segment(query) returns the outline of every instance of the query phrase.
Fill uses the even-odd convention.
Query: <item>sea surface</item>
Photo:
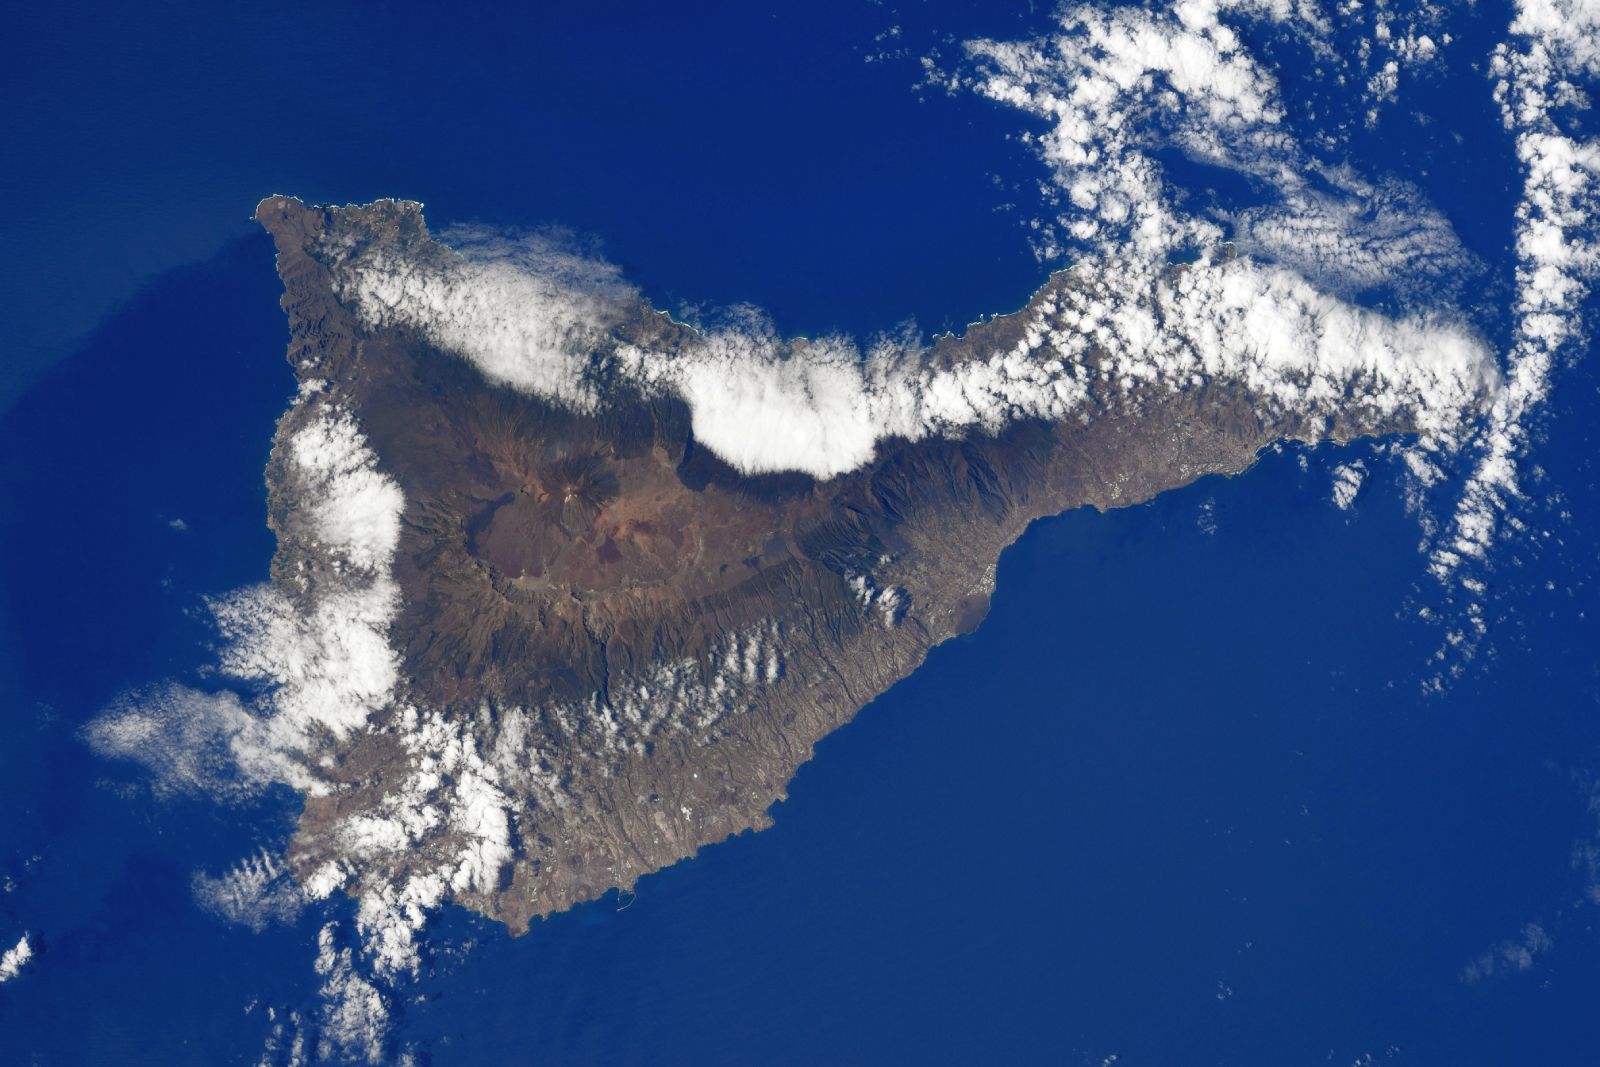
[[[1426,570],[1398,459],[1384,444],[1271,450],[1244,476],[1206,479],[1140,507],[1042,520],[1003,555],[991,616],[821,744],[774,812],[776,822],[510,939],[502,928],[452,909],[428,927],[428,968],[396,1005],[395,1044],[427,1064],[1041,1062],[1075,1065],[1580,1064],[1599,1062],[1600,915],[1587,858],[1600,845],[1599,376],[1594,358],[1563,366],[1538,433],[1527,530],[1503,547],[1490,580],[1488,638],[1466,663],[1435,658],[1448,627],[1420,617],[1448,610]],[[155,793],[140,769],[94,756],[78,731],[113,700],[166,678],[201,682],[215,643],[204,599],[266,578],[271,549],[261,478],[274,422],[292,391],[270,241],[244,223],[260,196],[283,191],[314,200],[415,196],[436,220],[565,227],[592,239],[661,305],[757,303],[787,332],[870,332],[912,317],[930,332],[1018,306],[1044,277],[1023,225],[1039,166],[1014,139],[1020,120],[976,100],[917,89],[920,55],[968,36],[1038,33],[1045,11],[972,4],[704,5],[684,15],[640,3],[503,15],[462,6],[283,6],[224,12],[179,2],[115,12],[40,6],[7,15],[5,139],[27,149],[8,170],[6,407],[0,438],[0,949],[27,930],[37,957],[0,991],[0,1063],[256,1063],[279,1020],[317,1013],[316,931],[351,905],[334,900],[256,933],[199,907],[191,881],[287,840],[297,803],[286,791],[237,808]],[[1506,287],[1514,162],[1489,134],[1454,135],[1401,119],[1358,136],[1363,153],[1424,186],[1486,265],[1484,292]],[[1412,104],[1478,132],[1495,120],[1481,73],[1458,85],[1423,85]],[[1371,472],[1348,511],[1331,502],[1333,468],[1360,460]],[[1505,17],[1489,5],[1462,32],[1475,49]]]

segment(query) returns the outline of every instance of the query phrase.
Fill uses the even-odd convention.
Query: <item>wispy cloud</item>
[[[300,914],[306,903],[306,896],[281,858],[264,849],[241,860],[217,877],[198,871],[191,881],[196,900],[208,911],[225,921],[245,926],[257,932],[274,923],[292,923]]]
[[[1462,980],[1469,983],[1477,983],[1503,970],[1526,971],[1532,968],[1537,958],[1551,949],[1554,941],[1539,923],[1528,923],[1515,938],[1509,939],[1482,954],[1462,971]]]

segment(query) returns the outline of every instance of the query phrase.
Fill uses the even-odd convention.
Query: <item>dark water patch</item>
[[[55,367],[0,423],[0,446],[13,461],[0,468],[0,612],[8,645],[0,745],[6,773],[0,777],[0,872],[13,886],[0,899],[0,936],[14,938],[27,929],[39,944],[37,959],[0,997],[0,1060],[7,1062],[112,1062],[136,1055],[168,1063],[213,1063],[245,1058],[261,1046],[266,1010],[245,1011],[251,1002],[303,1005],[312,987],[314,942],[309,926],[262,938],[202,913],[191,896],[190,877],[199,868],[217,875],[260,848],[281,846],[291,829],[296,802],[279,792],[232,810],[198,797],[155,798],[142,768],[92,756],[76,729],[120,690],[172,678],[205,684],[194,672],[211,658],[202,598],[264,579],[271,551],[261,479],[274,423],[292,390],[269,241],[255,236],[230,245],[215,259],[164,275],[97,331],[78,354]]]
[[[424,200],[435,223],[475,220],[518,228],[548,222],[600,237],[630,278],[664,306],[751,302],[770,310],[784,332],[872,332],[912,316],[933,330],[1014,305],[1038,280],[1019,219],[999,209],[1032,189],[1035,163],[1006,137],[1018,128],[1014,113],[971,99],[916,92],[921,57],[967,37],[1023,35],[1049,17],[1042,4],[953,2],[895,10],[851,0],[784,8],[719,1],[682,10],[634,0],[584,7],[470,5],[443,18],[437,8],[407,0],[374,14],[293,0],[267,13],[182,1],[152,10],[82,12],[47,6],[19,12],[1,45],[10,100],[0,131],[20,162],[0,175],[9,212],[0,292],[5,350],[40,368],[62,342],[163,269],[210,252],[244,229],[255,202],[277,191],[338,204],[391,196]],[[872,40],[894,27],[901,30],[893,59],[866,61],[889,48]],[[15,395],[0,381],[0,406]]]
[[[283,354],[287,333],[278,309],[270,243],[264,237],[241,239],[213,261],[174,272],[149,288],[121,314],[103,325],[77,355],[61,364],[0,423],[0,447],[12,458],[0,476],[0,547],[11,564],[0,578],[5,616],[16,622],[21,681],[31,698],[64,707],[94,705],[128,680],[130,667],[158,674],[195,644],[196,632],[180,598],[198,588],[218,592],[264,578],[271,550],[261,478],[275,421],[293,386]]]

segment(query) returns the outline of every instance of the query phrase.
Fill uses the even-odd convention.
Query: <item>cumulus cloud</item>
[[[101,756],[132,760],[146,767],[157,795],[205,795],[228,801],[248,799],[275,782],[318,794],[327,788],[305,758],[324,734],[341,737],[364,724],[371,713],[387,705],[396,679],[396,656],[387,641],[387,627],[398,602],[398,590],[387,576],[366,586],[328,591],[308,612],[299,612],[286,594],[270,586],[249,587],[212,603],[219,630],[228,640],[218,657],[223,671],[245,681],[265,684],[260,696],[246,698],[228,689],[209,691],[172,683],[123,694],[85,727],[83,737]]]
[[[310,1062],[310,1050],[308,1046],[307,1034],[300,1013],[293,1011],[280,1013],[276,1008],[268,1007],[266,1013],[270,1026],[264,1041],[262,1053],[257,1059],[258,1067],[303,1067]]]
[[[379,729],[393,738],[405,757],[379,801],[342,812],[317,845],[332,856],[302,881],[303,898],[315,901],[345,887],[358,899],[355,932],[360,938],[353,962],[379,990],[417,974],[423,962],[421,935],[431,914],[447,899],[490,895],[498,889],[514,857],[511,788],[553,808],[570,803],[560,785],[559,754],[539,747],[546,735],[533,726],[542,717],[597,756],[617,759],[629,752],[642,752],[647,741],[663,731],[691,734],[748,709],[755,694],[781,677],[784,665],[775,624],[734,632],[710,649],[709,662],[687,661],[654,665],[631,676],[619,676],[592,703],[452,714],[405,703]],[[273,885],[276,867],[254,861],[238,868],[244,914],[255,916],[257,884]],[[887,616],[892,603],[878,607]]]
[[[1562,112],[1585,99],[1572,79],[1600,77],[1600,4],[1590,0],[1529,0],[1518,5],[1509,40],[1498,46],[1493,57],[1494,94],[1523,166],[1523,192],[1516,213],[1517,299],[1506,387],[1497,394],[1474,468],[1451,523],[1433,552],[1432,569],[1442,579],[1452,578],[1466,563],[1484,559],[1498,534],[1504,512],[1522,496],[1519,467],[1529,444],[1530,424],[1549,392],[1551,370],[1586,334],[1580,308],[1600,274],[1600,243],[1594,228],[1600,213],[1600,139],[1582,137],[1567,129]]]
[[[387,571],[367,581],[328,584],[306,611],[275,586],[254,586],[215,601],[212,605],[220,631],[228,640],[220,657],[220,668],[236,678],[268,685],[272,731],[281,747],[301,747],[320,730],[341,738],[364,724],[371,713],[387,705],[397,680],[398,660],[388,641],[388,627],[398,606],[399,591]]]
[[[159,795],[205,795],[228,802],[249,798],[276,782],[318,795],[338,788],[320,773],[325,744],[370,726],[375,713],[393,708],[399,683],[398,660],[387,633],[400,599],[392,568],[405,500],[393,480],[384,475],[358,426],[324,382],[303,386],[281,448],[285,494],[294,502],[279,526],[280,539],[297,560],[294,576],[281,584],[247,587],[208,602],[221,637],[217,671],[240,686],[211,692],[173,683],[124,694],[84,729],[84,738],[99,754],[141,762]],[[218,875],[198,871],[191,882],[197,903],[220,918],[259,930],[274,922],[292,922],[307,904],[350,884],[359,897],[354,945],[346,944],[333,924],[321,931],[316,969],[322,980],[322,1010],[314,1033],[319,1057],[383,1060],[389,1023],[387,986],[417,968],[416,932],[448,894],[490,890],[510,855],[509,818],[492,769],[477,757],[473,739],[435,717],[421,724],[412,713],[397,728],[414,760],[416,778],[385,813],[351,817],[342,825],[353,862],[328,861],[298,884],[281,857],[263,850]],[[438,867],[402,877],[375,863],[368,879],[352,867],[394,847],[399,867],[417,865],[405,851],[436,830],[431,845],[440,856]],[[306,1031],[294,1020],[291,1032],[277,1026],[268,1044],[292,1062],[306,1053]]]
[[[1044,258],[1132,249],[1149,258],[1216,243],[1226,235],[1213,220],[1182,209],[1160,153],[1174,150],[1194,161],[1230,171],[1265,200],[1245,209],[1214,204],[1215,219],[1227,223],[1240,250],[1274,259],[1337,291],[1348,292],[1409,279],[1445,278],[1469,262],[1449,224],[1414,191],[1395,180],[1367,181],[1347,165],[1331,165],[1314,159],[1291,131],[1276,75],[1248,47],[1239,27],[1268,20],[1278,34],[1301,35],[1319,58],[1338,70],[1341,61],[1327,40],[1329,27],[1311,5],[1192,0],[1167,9],[1068,7],[1060,17],[1059,30],[1040,40],[1017,42],[974,41],[967,46],[978,72],[934,77],[1037,115],[1050,123],[1043,135],[1025,134],[1052,173],[1047,199],[1061,214],[1035,222]],[[1394,17],[1380,2],[1366,46],[1375,40],[1414,59],[1435,54],[1433,39],[1392,33]]]
[[[290,438],[290,456],[298,469],[319,540],[344,555],[353,566],[370,571],[387,565],[397,545],[403,500],[397,484],[376,470],[374,457],[350,416],[335,412],[324,418],[314,419]]]
[[[499,783],[499,771],[480,755],[476,736],[465,723],[408,706],[401,711],[393,731],[408,755],[408,766],[397,788],[387,793],[378,807],[343,818],[335,829],[339,854],[372,871],[396,870],[395,878],[370,878],[361,891],[357,926],[378,973],[387,977],[416,972],[419,961],[416,938],[429,912],[451,894],[487,894],[497,887],[501,871],[512,859],[508,800]]]
[[[1046,258],[1056,258],[1072,246],[1104,249],[1110,241],[1125,245],[1144,257],[1160,257],[1186,243],[1212,243],[1221,236],[1215,226],[1187,216],[1175,207],[1156,149],[1172,146],[1199,160],[1269,180],[1294,173],[1293,142],[1281,127],[1284,114],[1276,83],[1224,18],[1229,15],[1285,20],[1304,11],[1305,5],[1204,2],[1200,0],[1160,11],[1139,7],[1072,6],[1062,10],[1057,29],[1045,38],[1018,42],[971,41],[966,48],[978,67],[976,75],[949,77],[952,88],[969,88],[995,101],[1039,115],[1051,124],[1045,134],[1029,137],[1048,166],[1063,214],[1044,226]]]
[[[341,738],[365,724],[372,713],[388,704],[398,680],[398,660],[388,641],[388,627],[398,607],[399,592],[390,572],[404,504],[398,485],[377,469],[377,459],[349,415],[327,405],[314,405],[287,443],[292,489],[311,525],[304,541],[328,558],[336,572],[303,589],[298,602],[272,584],[252,587],[211,602],[220,632],[229,640],[219,659],[222,671],[239,679],[265,685],[273,746],[285,750],[301,749],[322,731]]]
[[[321,993],[322,1005],[318,1046],[318,1057],[325,1061],[361,1061],[376,1065],[384,1061],[391,1019],[388,1000],[372,981],[360,972],[351,947],[341,944],[337,924],[329,923],[319,933],[315,970],[322,980]]]
[[[1352,507],[1366,477],[1367,469],[1363,462],[1357,461],[1337,466],[1333,472],[1332,502],[1341,510],[1348,510]]]
[[[1519,0],[1511,29],[1512,34],[1520,36],[1548,51],[1557,64],[1575,74],[1600,75],[1600,4],[1592,0]]]
[[[15,979],[33,959],[34,951],[29,935],[25,932],[13,946],[0,955],[0,984]]]
[[[1358,27],[1351,79],[1365,86],[1365,125],[1376,126],[1384,110],[1397,102],[1402,81],[1439,64],[1445,48],[1454,43],[1453,35],[1445,28],[1453,6],[1428,0],[1398,4],[1391,0],[1344,0],[1337,7],[1342,24]]]

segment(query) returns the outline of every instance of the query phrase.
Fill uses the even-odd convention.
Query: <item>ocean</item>
[[[1525,529],[1496,550],[1487,636],[1471,659],[1437,658],[1451,605],[1428,574],[1401,458],[1386,443],[1270,450],[1246,475],[1208,478],[1135,508],[1040,521],[1002,557],[991,615],[819,745],[764,832],[743,835],[521,936],[455,909],[430,924],[426,971],[396,999],[392,1048],[431,1064],[544,1063],[1582,1064],[1592,1062],[1600,961],[1591,861],[1600,850],[1600,672],[1595,665],[1600,385],[1592,358],[1563,365],[1537,431]],[[599,244],[660,305],[756,303],[786,332],[873,332],[912,317],[929,333],[1018,306],[1045,275],[1026,242],[1040,174],[1011,113],[924,87],[918,58],[957,39],[1037,33],[1047,12],[977,5],[783,7],[604,5],[580,13],[290,6],[227,14],[184,3],[121,13],[39,8],[9,16],[34,57],[4,75],[30,109],[4,118],[29,163],[9,176],[10,405],[0,420],[0,869],[0,943],[29,932],[36,957],[0,990],[0,1063],[256,1063],[290,1014],[315,1018],[317,930],[353,905],[333,900],[259,932],[224,922],[197,904],[192,879],[286,842],[297,802],[285,790],[236,806],[154,792],[144,771],[93,755],[79,730],[111,702],[167,679],[202,682],[216,643],[204,599],[265,579],[272,548],[261,479],[274,422],[293,391],[270,241],[243,222],[260,196],[283,191],[314,200],[415,196],[435,220],[568,229]],[[1516,171],[1507,149],[1398,121],[1361,136],[1364,152],[1420,182],[1486,264],[1482,300],[1505,294]],[[1494,118],[1484,79],[1461,64],[1467,86],[1425,85],[1416,103],[1476,129]],[[1348,510],[1331,501],[1334,468],[1359,461],[1369,471]],[[1461,31],[1464,48],[1488,41],[1504,12],[1485,8]]]

